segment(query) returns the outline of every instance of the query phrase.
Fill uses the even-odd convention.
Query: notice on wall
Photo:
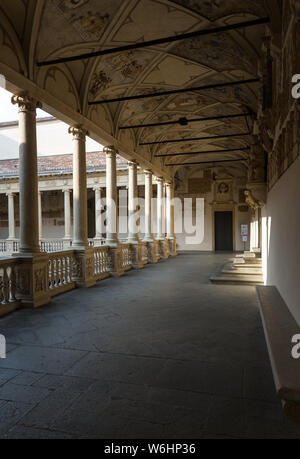
[[[241,227],[241,232],[242,240],[244,243],[248,241],[248,225],[242,224]]]
[[[242,224],[241,227],[241,235],[244,236],[248,236],[248,225]]]

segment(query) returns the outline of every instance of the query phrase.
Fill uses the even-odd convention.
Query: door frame
[[[232,212],[232,224],[233,246],[233,250],[235,253],[236,249],[236,204],[231,202],[229,203],[218,203],[214,202],[213,204],[212,202],[212,244],[213,252],[217,251],[216,250],[215,243],[215,212],[221,212],[225,211]]]

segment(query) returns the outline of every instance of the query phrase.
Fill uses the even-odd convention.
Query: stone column
[[[162,240],[164,239],[163,230],[163,213],[164,207],[163,209],[164,193],[164,185],[163,178],[158,178],[157,181],[157,238],[158,240]]]
[[[11,192],[9,192],[8,194],[7,192],[8,202],[8,219],[9,233],[8,240],[13,242],[16,238],[15,229],[15,213],[14,202],[15,194]]]
[[[8,194],[7,192],[8,202],[8,225],[9,233],[8,238],[6,244],[8,253],[13,253],[14,251],[14,242],[16,241],[15,220],[15,214],[14,201],[15,195],[13,192],[9,192]]]
[[[19,156],[20,160],[19,165],[20,207],[20,245],[18,257],[19,261],[17,277],[17,298],[29,306],[38,307],[48,303],[50,300],[49,285],[48,262],[49,258],[47,254],[41,254],[39,242],[38,201],[38,178],[37,155],[36,124],[36,109],[41,106],[36,100],[27,94],[12,96],[12,103],[19,106]]]
[[[128,228],[128,242],[133,243],[137,243],[139,240],[138,233],[138,229],[136,223],[136,217],[137,209],[138,201],[137,203],[138,198],[137,193],[138,189],[137,178],[137,165],[136,161],[130,161],[128,164],[129,172],[128,181],[129,179],[128,188],[128,217],[129,221]]]
[[[87,209],[87,190],[86,167],[86,139],[87,131],[81,126],[73,126],[69,128],[69,132],[73,137],[73,239],[72,248],[74,249],[76,256],[75,266],[73,266],[73,279],[79,287],[90,287],[96,284],[95,276],[94,255],[93,248],[88,248],[88,232]]]
[[[166,224],[167,234],[166,238],[169,240],[169,251],[172,255],[176,255],[176,246],[175,229],[174,224],[175,226],[174,217],[175,217],[174,210],[174,187],[173,183],[167,183],[166,186]]]
[[[116,247],[118,243],[118,228],[117,189],[117,174],[116,157],[117,153],[114,147],[112,146],[110,147],[105,147],[103,151],[106,155],[106,196],[107,210],[106,241],[107,245],[112,247]]]
[[[88,234],[87,211],[87,190],[86,167],[86,139],[87,131],[80,126],[69,127],[69,134],[71,134],[73,138],[73,221],[73,247],[80,248],[84,248],[88,247]]]
[[[102,199],[101,195],[102,189],[103,188],[97,187],[94,188],[95,194],[95,237],[94,239],[95,245],[100,245],[103,239],[102,234]]]
[[[20,158],[19,167],[20,205],[20,253],[26,253],[31,254],[40,253],[38,221],[38,179],[37,156],[36,123],[36,109],[41,105],[27,94],[22,96],[12,96],[12,104],[18,104],[19,108],[19,154]]]
[[[43,226],[42,209],[42,193],[40,190],[38,193],[38,205],[39,223],[39,240],[41,241],[43,237]]]
[[[148,262],[155,263],[159,262],[159,242],[154,239],[152,231],[152,208],[153,186],[153,176],[152,171],[147,170],[145,173],[145,235],[144,240],[147,244],[147,252]]]
[[[174,189],[172,184],[167,182],[166,187],[166,220],[167,238],[171,240],[174,236],[174,207],[173,203],[174,195]]]
[[[145,234],[144,241],[149,242],[153,242],[152,225],[152,195],[153,197],[152,182],[153,176],[152,171],[146,169],[145,174]]]
[[[144,268],[143,245],[139,239],[139,234],[137,222],[138,200],[138,185],[137,164],[135,160],[128,162],[128,241],[131,245],[132,266],[137,269]]]
[[[165,199],[164,192],[164,182],[163,178],[157,178],[157,238],[160,256],[164,258],[168,258],[168,242],[165,238],[164,229],[165,210],[164,203]]]
[[[71,243],[71,190],[69,189],[63,189],[64,197],[64,212],[65,230],[64,243],[64,247],[66,248],[70,247]]]

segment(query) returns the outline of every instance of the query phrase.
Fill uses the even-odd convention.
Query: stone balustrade
[[[95,247],[94,249],[95,271],[95,277],[97,281],[109,277],[111,269],[111,258],[110,251],[108,246],[103,246],[101,247]]]
[[[4,259],[0,259],[0,317],[14,310],[18,307],[20,303],[16,300],[16,290],[17,278],[16,280],[17,272],[17,260],[10,258],[6,258]]]
[[[73,289],[76,285],[73,281],[73,271],[74,255],[74,251],[63,251],[60,252],[49,254],[49,287],[51,296],[57,295]]]
[[[51,240],[44,240],[40,241],[41,251],[47,253],[58,252],[63,250],[64,248],[64,241],[61,239],[55,239]]]
[[[131,244],[127,244],[123,243],[118,245],[117,252],[117,274],[122,276],[125,272],[130,270],[133,266]]]

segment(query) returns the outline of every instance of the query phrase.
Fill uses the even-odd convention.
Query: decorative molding
[[[36,112],[36,109],[40,109],[42,108],[42,104],[34,98],[28,95],[28,94],[25,94],[21,95],[13,95],[11,99],[11,103],[14,105],[18,105],[19,109],[19,113]]]
[[[84,128],[81,126],[70,126],[67,132],[73,136],[73,140],[81,141],[85,141],[88,134],[88,131]]]

